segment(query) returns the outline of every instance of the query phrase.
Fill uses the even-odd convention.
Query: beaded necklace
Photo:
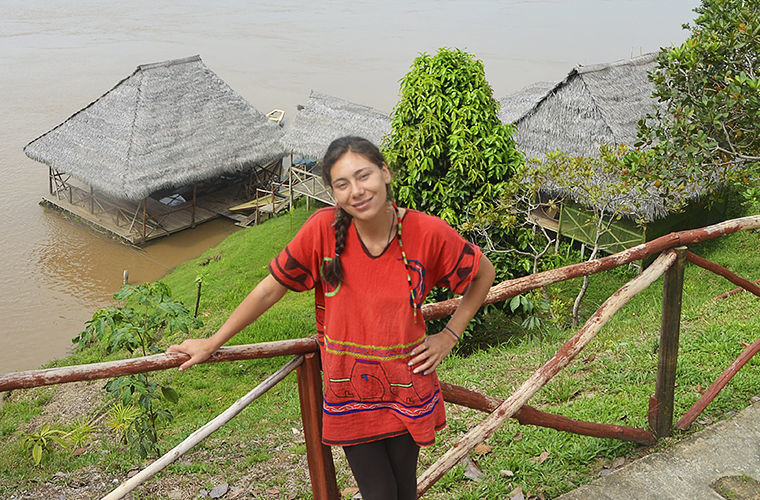
[[[414,322],[416,325],[419,306],[415,299],[415,293],[411,277],[410,266],[403,246],[402,237],[402,223],[401,214],[395,202],[393,202],[393,207],[395,211],[397,220],[397,231],[398,241],[407,276],[410,293],[410,300],[414,314]]]

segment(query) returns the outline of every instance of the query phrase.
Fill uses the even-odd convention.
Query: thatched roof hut
[[[312,91],[306,104],[299,107],[299,111],[291,123],[286,126],[282,142],[285,148],[295,154],[312,159],[322,159],[331,141],[342,136],[352,135],[364,137],[378,145],[391,130],[391,122],[388,114],[367,106],[353,103],[343,99]]]
[[[651,97],[654,87],[647,74],[654,69],[656,54],[651,53],[637,57],[612,63],[575,67],[563,80],[549,88],[543,83],[534,85],[501,100],[502,110],[500,115],[505,123],[513,123],[517,130],[517,142],[520,149],[529,157],[537,157],[553,151],[561,150],[568,154],[590,156],[598,154],[599,144],[632,144],[636,138],[638,121],[655,108],[655,100]],[[532,103],[520,110],[515,103]]]
[[[527,158],[542,158],[549,152],[560,151],[570,155],[592,157],[598,156],[601,144],[624,144],[632,146],[637,136],[639,120],[655,110],[657,103],[652,96],[654,86],[647,74],[654,70],[656,54],[652,53],[612,63],[576,67],[561,81],[555,84],[537,83],[500,100],[501,106],[500,117],[503,123],[512,123],[516,129],[516,144]],[[679,228],[692,227],[719,216],[720,207],[708,207],[699,200],[714,182],[706,177],[703,183],[691,185],[689,192],[682,194],[695,209],[686,214],[675,214],[670,201],[652,184],[646,194],[632,192],[627,195],[614,195],[608,202],[618,206],[629,219],[618,222],[609,237],[615,251]],[[542,191],[549,196],[563,198],[558,232],[590,244],[594,237],[587,229],[590,219],[585,209],[591,204],[582,185],[567,189],[550,179],[542,186]],[[592,185],[604,185],[620,181],[600,172],[585,181]],[[644,221],[647,225],[643,229],[634,224],[634,220]]]
[[[500,100],[501,106],[500,117],[504,123],[511,123],[515,126],[517,146],[529,158],[539,158],[548,153],[559,150],[570,155],[587,156],[598,156],[600,144],[623,144],[632,145],[636,138],[638,121],[654,110],[656,101],[651,97],[654,87],[647,74],[654,69],[656,54],[652,53],[630,59],[610,63],[576,67],[561,81],[555,84],[539,82]],[[650,221],[665,217],[669,212],[662,199],[654,190],[645,200],[634,194],[630,200],[619,199],[620,204],[627,205],[631,218],[640,218]],[[586,204],[581,189],[567,191],[549,180],[544,187],[546,194],[572,199],[582,204]],[[616,182],[599,174],[588,181],[597,184]]]
[[[264,165],[285,155],[280,142],[282,130],[254,108],[203,63],[198,55],[188,58],[138,66],[134,72],[96,100],[54,128],[27,144],[23,151],[31,158],[46,164],[59,172],[69,174],[111,197],[136,202],[159,190],[187,185],[256,165]]]

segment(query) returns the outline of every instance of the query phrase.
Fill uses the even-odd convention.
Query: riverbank
[[[227,483],[226,497],[299,498],[310,496],[294,377],[290,376],[223,428],[140,489],[134,498],[187,498]],[[75,456],[56,448],[43,456],[41,468],[31,467],[20,445],[24,437],[46,422],[65,427],[78,415],[97,418],[107,401],[100,381],[64,389],[71,396],[68,413],[61,390],[53,387],[13,392],[0,410],[0,496],[32,499],[51,491],[70,499],[103,495],[145,462],[126,455],[105,428],[98,432],[96,440]],[[630,302],[579,358],[530,400],[534,407],[573,418],[646,428],[647,398],[654,392],[662,285],[661,280]],[[553,498],[652,450],[629,443],[573,435],[511,422],[500,429],[471,458],[483,476],[458,465],[428,493],[427,498],[509,498],[518,487],[526,494]],[[743,292],[718,301],[713,298],[733,287],[729,282],[692,265],[686,271],[675,415],[681,415],[760,330],[756,297]],[[309,214],[303,209],[233,235],[199,258],[178,267],[163,279],[188,307],[195,303],[196,277],[204,279],[200,313],[206,325],[193,336],[212,333],[266,271],[266,265],[298,229]],[[572,332],[551,326],[537,333],[505,334],[518,331],[518,325],[497,321],[489,323],[498,342],[469,354],[453,353],[438,370],[443,380],[504,398],[553,354]],[[178,389],[180,402],[170,407],[175,419],[162,428],[161,445],[166,451],[223,410],[287,360],[279,359],[197,366],[188,372],[162,371],[156,377]],[[254,325],[235,337],[236,344],[306,336],[313,331],[313,295],[291,293]],[[696,246],[691,250],[754,280],[760,276],[760,233],[754,232],[732,235]],[[708,408],[691,430],[702,428],[745,407],[760,390],[757,361],[752,361]],[[485,415],[448,404],[448,428],[440,434],[436,446],[422,450],[420,473]],[[632,276],[632,271],[620,270],[593,277],[585,306],[588,315],[608,296]],[[55,364],[74,364],[118,358],[124,354],[107,356],[95,347]],[[350,494],[353,483],[340,450],[334,450],[340,488]],[[569,297],[579,284],[570,282],[557,292]],[[93,394],[89,403],[78,399],[85,393]],[[166,339],[166,345],[180,339]]]

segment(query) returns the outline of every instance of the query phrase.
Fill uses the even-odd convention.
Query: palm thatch
[[[512,120],[517,130],[517,143],[527,157],[538,157],[550,152],[560,150],[573,155],[592,156],[598,154],[600,144],[632,144],[637,135],[637,122],[655,109],[655,100],[651,97],[654,87],[647,74],[655,68],[655,54],[651,53],[631,59],[612,63],[576,67],[560,82],[541,94],[543,87],[528,87],[523,96],[505,98],[514,101],[526,100],[535,95],[540,95],[528,109]]]
[[[654,86],[647,74],[655,69],[656,52],[629,59],[610,63],[576,67],[561,81],[552,85],[540,82],[500,100],[502,107],[500,117],[504,123],[512,123],[516,129],[516,143],[526,158],[543,158],[548,152],[561,151],[572,156],[594,157],[599,155],[600,144],[633,144],[637,135],[639,120],[655,110],[657,103],[652,96]],[[616,196],[614,203],[631,218],[652,221],[666,217],[672,212],[667,199],[652,185],[648,194],[632,193],[628,196]],[[549,195],[569,198],[584,205],[589,205],[582,187],[567,189],[549,179],[542,190]],[[600,173],[587,181],[595,185],[618,182],[606,175]],[[684,195],[690,200],[700,197],[709,187],[692,185],[692,191]]]
[[[96,100],[54,128],[27,144],[23,151],[31,158],[46,164],[60,172],[68,174],[115,198],[134,201],[142,199],[159,190],[187,185],[275,160],[285,155],[280,143],[281,129],[256,110],[203,63],[198,55],[192,57],[139,66],[134,72]]]
[[[504,97],[499,100],[500,107],[499,118],[503,124],[512,124],[521,118],[541,100],[556,86],[556,82],[536,82],[514,93]]]
[[[350,135],[361,136],[379,145],[384,136],[391,132],[391,122],[388,114],[367,106],[356,104],[343,99],[312,91],[306,104],[299,107],[299,111],[292,122],[286,127],[282,142],[286,149],[304,157],[314,159],[322,159],[331,141],[340,137]]]

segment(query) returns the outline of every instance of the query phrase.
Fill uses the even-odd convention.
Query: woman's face
[[[330,172],[332,192],[337,204],[357,221],[370,221],[374,220],[383,213],[386,207],[387,195],[387,186],[391,180],[390,172],[385,164],[381,168],[362,155],[348,151],[333,164]]]

